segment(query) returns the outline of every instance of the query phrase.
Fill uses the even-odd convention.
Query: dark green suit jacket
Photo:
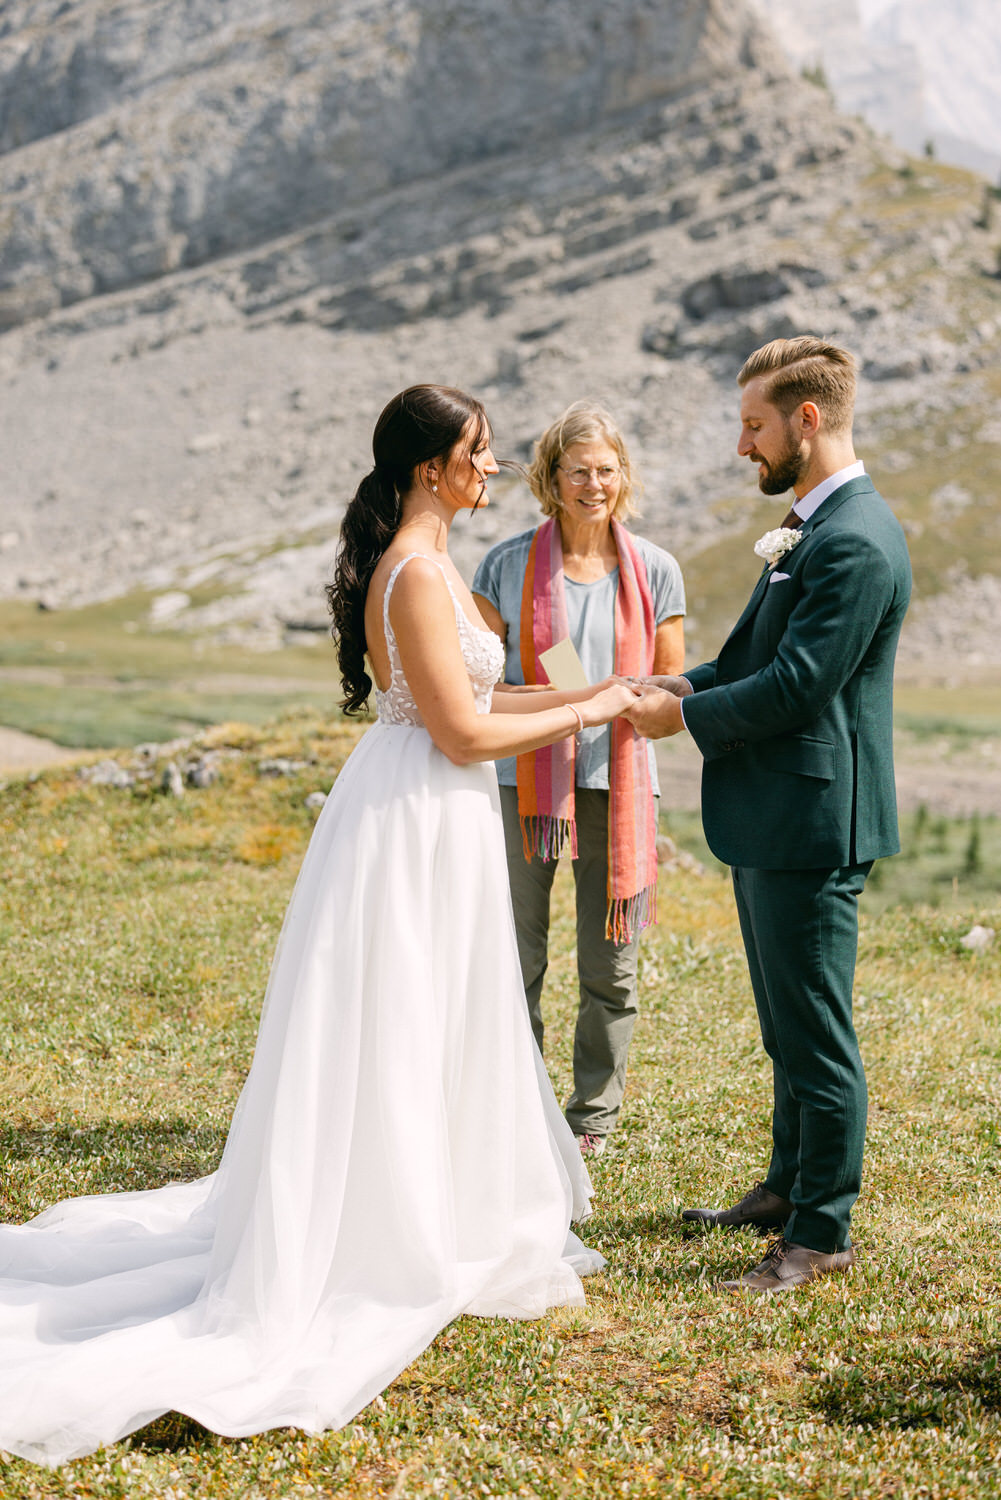
[[[901,527],[866,475],[842,484],[801,527],[803,539],[760,577],[744,611],[716,659],[685,673],[696,692],[684,700],[684,721],[704,756],[702,799],[706,838],[714,853],[728,865],[767,869],[836,868],[889,856],[899,850],[892,752],[892,682],[896,647],[911,588],[910,564]]]

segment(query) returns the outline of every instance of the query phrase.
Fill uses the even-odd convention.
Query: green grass
[[[0,1489],[7,1500],[47,1496],[148,1497],[388,1496],[701,1497],[935,1500],[1001,1494],[1001,1306],[999,1300],[1001,1197],[1001,946],[974,957],[958,943],[973,919],[1001,928],[1001,902],[945,912],[926,907],[863,911],[856,1014],[872,1092],[866,1182],[856,1215],[857,1270],[784,1301],[747,1303],[716,1292],[713,1282],[758,1258],[759,1242],[749,1234],[685,1237],[677,1213],[684,1203],[727,1202],[765,1169],[770,1092],[727,881],[716,873],[663,878],[660,925],[644,938],[640,1006],[622,1127],[594,1169],[598,1199],[585,1237],[608,1257],[608,1271],[588,1283],[588,1306],[525,1324],[459,1319],[347,1429],[315,1438],[284,1430],[241,1441],[222,1440],[180,1416],[165,1417],[123,1444],[50,1474],[17,1460],[0,1466]],[[249,1060],[270,956],[312,820],[302,798],[329,782],[358,731],[303,714],[266,730],[214,730],[211,743],[242,745],[214,787],[182,797],[88,789],[63,770],[0,791],[0,1050],[4,1055],[0,1136],[5,1217],[22,1220],[64,1194],[148,1186],[213,1170]],[[559,1092],[568,1087],[575,990],[570,885],[560,872],[546,1002],[551,1068]],[[277,753],[315,762],[291,779],[260,780],[253,761]]]
[[[698,859],[708,872],[718,875],[727,874],[727,868],[712,853],[705,839],[700,812],[692,810],[672,810],[668,812],[661,811],[659,819],[660,831],[673,839],[679,850],[685,851]]]
[[[295,687],[256,692],[250,683],[244,691],[212,691],[210,684],[199,691],[163,687],[148,683],[93,686],[68,684],[55,691],[43,685],[8,681],[2,685],[3,724],[72,748],[90,749],[155,741],[160,742],[193,734],[215,723],[237,720],[261,724],[285,706],[310,706],[336,714],[333,686],[327,693]]]
[[[903,729],[918,738],[946,738],[962,745],[979,738],[988,739],[1001,735],[1001,673],[982,673],[980,680],[958,683],[937,683],[932,687],[923,683],[897,682],[894,689],[895,723],[898,730]]]
[[[260,724],[287,706],[311,706],[332,714],[339,694],[333,647],[321,634],[313,647],[300,645],[267,652],[208,644],[182,632],[150,631],[144,624],[150,602],[147,595],[131,595],[76,610],[41,611],[23,604],[0,601],[0,724],[49,738],[69,747],[94,748],[170,739],[231,719]]]
[[[931,907],[973,909],[997,907],[1001,885],[1001,821],[995,816],[974,815],[967,819],[948,819],[934,814],[924,804],[915,812],[901,817],[901,853],[893,859],[878,861],[871,873],[863,900],[870,906],[911,905],[922,903]]]

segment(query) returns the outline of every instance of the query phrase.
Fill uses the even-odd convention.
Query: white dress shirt
[[[865,474],[864,462],[859,460],[833,474],[816,486],[804,496],[795,500],[791,508],[802,521],[810,518],[824,501],[837,489],[850,480]]]

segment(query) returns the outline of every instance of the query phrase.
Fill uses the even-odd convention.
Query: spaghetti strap
[[[463,660],[471,683],[478,712],[489,712],[493,688],[503,673],[504,653],[499,638],[491,631],[478,628],[469,620],[442,564],[424,553],[413,552],[398,560],[390,573],[383,596],[383,626],[390,673],[389,683],[385,691],[376,688],[376,705],[380,722],[422,727],[423,721],[406,679],[395,634],[389,616],[390,597],[399,573],[416,556],[433,563],[441,572],[452,602]]]
[[[416,557],[420,557],[439,568],[454,603],[455,597],[452,587],[443,566],[434,559],[423,553],[414,551],[406,555],[395,564],[391,572],[384,591],[382,611],[384,631],[388,649],[391,636],[395,642],[389,618],[389,607],[390,597],[397,578],[404,566]]]

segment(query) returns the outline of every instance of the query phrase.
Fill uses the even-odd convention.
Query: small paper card
[[[590,686],[588,679],[578,654],[569,636],[540,654],[539,659],[546,672],[552,687],[560,691],[576,690]]]

